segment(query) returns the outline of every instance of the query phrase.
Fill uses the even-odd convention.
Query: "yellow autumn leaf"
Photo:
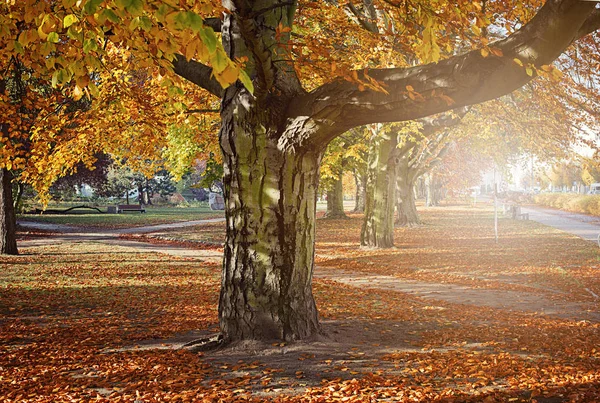
[[[83,95],[83,91],[81,89],[77,84],[72,91],[72,93],[73,99],[77,101],[77,100],[81,99]]]

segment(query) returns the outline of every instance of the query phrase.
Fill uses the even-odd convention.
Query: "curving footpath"
[[[353,287],[381,289],[412,294],[427,300],[440,300],[452,303],[481,306],[514,311],[528,312],[535,315],[548,316],[600,322],[598,304],[599,296],[588,290],[594,298],[594,302],[574,302],[558,301],[550,298],[550,294],[560,291],[549,290],[545,293],[528,293],[489,289],[477,289],[449,283],[429,283],[402,279],[397,277],[348,272],[341,270],[325,269],[317,266],[314,275],[317,278],[337,281]],[[98,242],[150,252],[162,253],[177,257],[216,261],[222,260],[222,252],[217,250],[191,249],[175,245],[163,244],[157,245],[145,242],[119,238],[123,234],[139,234],[225,221],[221,218],[112,230],[101,230],[91,231],[71,226],[29,222],[18,222],[22,227],[42,229],[61,233],[46,237],[22,241],[18,245],[27,247],[67,242]],[[594,217],[554,210],[528,206],[521,209],[523,213],[528,213],[530,219],[591,241],[596,241],[600,230],[600,220]]]
[[[218,222],[224,222],[225,218],[188,221],[120,229],[90,229],[66,225],[25,221],[17,222],[22,227],[28,229],[39,229],[56,233],[48,237],[42,237],[18,241],[19,247],[30,247],[55,244],[62,242],[98,242],[117,246],[128,247],[149,252],[163,253],[168,255],[186,258],[213,259],[222,260],[222,253],[214,250],[191,249],[175,245],[157,245],[146,242],[120,238],[121,235],[150,233],[168,229],[181,228]]]

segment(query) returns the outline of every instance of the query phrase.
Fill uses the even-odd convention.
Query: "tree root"
[[[419,221],[420,222],[397,222],[395,223],[395,227],[399,227],[412,228],[420,227],[424,225],[423,223]]]
[[[327,213],[321,218],[324,219],[349,219],[349,217],[344,213],[333,213],[327,214]]]
[[[202,352],[216,350],[224,346],[224,340],[222,334],[217,334],[212,336],[204,338],[193,340],[181,346],[180,349],[184,349],[193,352]]]

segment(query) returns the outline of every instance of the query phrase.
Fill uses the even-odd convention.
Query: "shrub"
[[[582,195],[558,193],[545,193],[534,196],[535,203],[540,205],[552,207],[568,211],[587,214],[598,215],[600,216],[600,195]]]

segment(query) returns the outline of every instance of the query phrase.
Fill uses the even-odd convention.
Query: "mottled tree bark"
[[[355,206],[352,213],[362,213],[365,211],[366,195],[366,184],[367,176],[358,172],[354,172],[354,176],[356,187],[355,202]]]
[[[439,193],[436,188],[435,174],[431,173],[425,174],[425,178],[426,200],[425,205],[429,207],[435,206],[439,205]]]
[[[365,214],[361,234],[361,245],[366,247],[389,248],[394,246],[393,234],[394,230],[394,205],[396,198],[396,161],[395,152],[398,140],[396,133],[379,133],[373,136],[369,149],[366,193]]]
[[[18,253],[16,238],[16,218],[13,201],[12,190],[12,174],[5,168],[0,169],[0,254],[17,255]]]
[[[149,180],[147,177],[145,180],[146,187],[145,185],[145,201],[146,205],[152,205],[152,201],[153,193],[152,194],[150,188],[149,184]]]
[[[343,189],[343,185],[342,176],[340,176],[335,182],[331,189],[327,193],[327,209],[325,214],[325,218],[338,219],[347,217],[344,211]]]
[[[397,187],[398,191],[398,214],[396,220],[396,225],[401,226],[416,226],[422,224],[416,208],[414,189],[415,178],[408,165],[408,158],[399,158],[398,165]]]
[[[288,340],[306,339],[317,334],[319,330],[317,311],[311,288],[314,260],[315,216],[319,169],[322,152],[302,147],[290,148],[281,141],[280,124],[277,120],[278,111],[255,107],[253,98],[243,89],[229,88],[226,93],[227,105],[222,113],[223,121],[220,137],[220,142],[224,157],[224,178],[227,232],[224,250],[224,261],[219,311],[220,325],[226,342],[247,339],[269,340],[273,339]]]
[[[22,182],[15,180],[12,181],[17,183],[16,184],[16,192],[14,192],[14,198],[13,202],[14,210],[16,214],[24,212],[23,211],[23,201],[24,185]]]
[[[142,205],[146,204],[146,199],[144,193],[144,188],[142,184],[138,184],[137,186],[138,194],[138,201],[140,205]]]

